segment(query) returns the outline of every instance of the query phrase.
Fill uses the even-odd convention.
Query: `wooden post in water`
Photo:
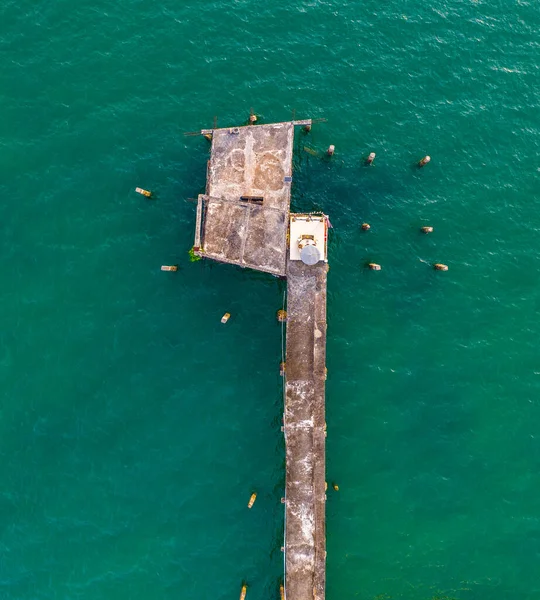
[[[241,590],[240,596],[240,600],[245,600],[247,592],[247,584],[243,584]]]

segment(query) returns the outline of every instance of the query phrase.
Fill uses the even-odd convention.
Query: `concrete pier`
[[[284,426],[286,445],[286,519],[285,536],[286,570],[285,588],[287,600],[323,600],[325,592],[325,569],[326,549],[325,516],[325,420],[326,293],[327,265],[324,261],[310,267],[299,261],[289,261],[287,272],[287,292],[286,376]]]
[[[327,240],[328,220],[324,214],[290,214],[290,188],[292,180],[292,158],[295,126],[311,126],[311,120],[200,131],[202,135],[210,135],[212,140],[211,156],[208,162],[206,194],[198,197],[194,250],[198,256],[287,277],[287,305],[284,428],[286,453],[285,528],[285,600],[323,600],[325,593],[326,538],[325,533],[325,392]]]
[[[204,205],[205,218],[196,232],[200,256],[223,262],[264,271],[276,275],[284,276],[286,269],[286,244],[292,175],[292,157],[294,133],[294,124],[289,122],[275,124],[248,126],[213,130],[211,154],[208,165],[206,195],[199,197]]]

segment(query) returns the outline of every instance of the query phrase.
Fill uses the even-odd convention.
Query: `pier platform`
[[[325,593],[326,536],[325,531],[325,435],[326,325],[327,265],[324,261],[310,267],[299,261],[289,261],[287,272],[287,313],[284,429],[286,442],[286,469],[285,536],[286,570],[285,588],[287,600],[323,600]]]
[[[294,136],[294,122],[210,130],[212,137],[211,157],[208,164],[206,194],[198,197],[203,217],[196,232],[195,252],[202,257],[263,271],[283,277],[286,271],[286,241],[292,177],[292,160]]]

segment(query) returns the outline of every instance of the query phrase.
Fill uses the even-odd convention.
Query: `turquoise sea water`
[[[194,229],[195,205],[185,200],[203,189],[208,148],[205,139],[184,137],[183,132],[211,126],[215,114],[221,126],[242,124],[253,106],[264,122],[311,117],[328,119],[297,142],[293,208],[328,212],[334,226],[330,249],[327,409],[327,473],[341,488],[327,495],[327,598],[428,600],[437,595],[464,600],[540,599],[540,481],[540,363],[537,349],[540,265],[538,4],[532,1],[339,1],[127,2],[5,1],[0,7],[0,190],[2,194],[0,357],[0,597],[18,599],[138,600],[190,598],[237,599],[242,580],[249,582],[248,600],[276,599],[282,571],[284,452],[281,430],[280,328],[275,319],[285,285],[270,276],[187,259]],[[301,152],[305,142],[320,151],[335,143],[336,153],[331,162]],[[132,192],[136,185],[156,192],[151,202]],[[439,260],[451,266],[447,273],[435,273],[428,264]],[[383,265],[381,273],[366,272],[362,266],[371,259]],[[360,166],[369,150],[378,153],[373,168]],[[421,171],[412,165],[427,153],[433,162]],[[160,264],[181,264],[177,274],[160,272]],[[245,508],[252,489],[259,493],[253,510]],[[423,223],[435,226],[430,237],[417,233]],[[225,311],[233,313],[226,327],[218,322]],[[362,221],[372,224],[368,234],[358,232]]]

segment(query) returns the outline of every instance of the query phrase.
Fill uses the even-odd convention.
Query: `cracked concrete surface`
[[[326,538],[325,529],[325,418],[326,294],[327,264],[322,262],[310,267],[298,261],[289,261],[287,272],[287,319],[285,411],[284,422],[286,441],[286,595],[288,600],[323,600],[325,593]]]
[[[205,205],[205,216],[203,220],[201,240],[202,248],[200,254],[212,259],[268,272],[277,275],[285,275],[287,249],[286,245],[291,183],[284,180],[292,175],[292,158],[294,135],[294,125],[290,122],[213,130],[211,156],[208,167],[206,194],[203,198]],[[242,201],[241,197],[263,197],[262,204]]]

